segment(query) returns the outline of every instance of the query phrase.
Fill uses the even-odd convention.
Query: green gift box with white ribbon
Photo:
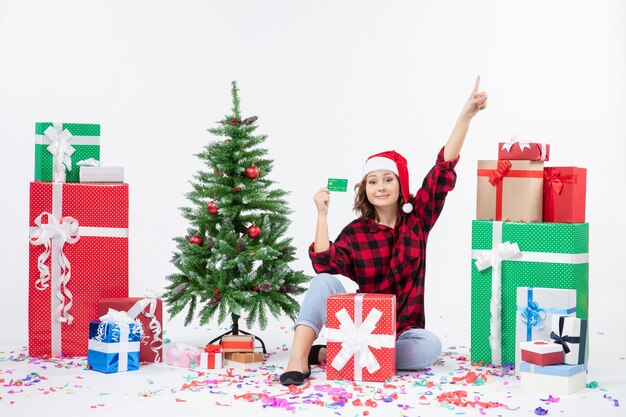
[[[515,363],[516,328],[516,296],[518,287],[537,287],[576,290],[576,317],[587,320],[589,291],[588,280],[588,223],[527,223],[473,220],[472,227],[471,302],[471,361],[500,365]]]
[[[95,124],[36,122],[35,127],[35,179],[44,182],[79,182],[79,169],[78,162],[91,158],[100,160],[100,124]]]

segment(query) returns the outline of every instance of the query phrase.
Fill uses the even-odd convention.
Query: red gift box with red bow
[[[586,168],[574,167],[544,167],[544,176],[543,221],[553,223],[585,223],[586,194],[586,176],[587,172]]]

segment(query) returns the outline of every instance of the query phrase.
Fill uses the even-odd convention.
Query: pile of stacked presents
[[[150,290],[142,297],[128,297],[128,238],[129,192],[122,167],[103,166],[100,162],[100,124],[90,124],[41,122],[35,124],[35,179],[30,185],[30,224],[28,335],[29,355],[33,357],[66,356],[87,356],[88,366],[94,370],[107,373],[138,370],[140,362],[163,362],[162,300]],[[203,350],[172,347],[166,358],[176,365],[184,363],[183,357],[198,353],[194,366],[222,367],[222,355],[232,362],[231,366],[255,365],[261,362],[261,354],[253,352],[254,339],[246,336],[229,336],[224,338],[225,346],[209,345]]]
[[[471,362],[500,365],[514,364],[524,388],[569,394],[585,387],[587,369],[589,292],[588,225],[585,221],[586,169],[572,166],[544,166],[549,161],[550,145],[514,139],[498,145],[498,160],[478,160],[477,213],[472,225],[471,322]]]

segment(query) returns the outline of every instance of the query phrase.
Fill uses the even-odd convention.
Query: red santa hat
[[[407,164],[407,160],[400,154],[393,150],[383,152],[370,156],[366,161],[362,168],[362,176],[364,177],[370,173],[377,170],[387,170],[395,173],[399,178],[400,190],[405,202],[402,209],[405,213],[410,213],[413,208],[409,201],[409,180]]]

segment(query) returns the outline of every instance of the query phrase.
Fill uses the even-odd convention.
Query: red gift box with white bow
[[[498,146],[498,159],[515,160],[548,161],[549,160],[550,146],[551,145],[547,144],[514,139],[508,142],[501,142]]]
[[[396,331],[396,299],[394,294],[372,294],[358,293],[356,294],[339,294],[331,295],[327,300],[327,364],[326,369],[327,379],[334,380],[375,381],[382,382],[394,376],[396,361],[395,339]]]
[[[29,323],[29,355],[37,357],[66,355],[71,356],[88,355],[88,340],[86,334],[90,322],[99,320],[97,301],[102,298],[128,297],[128,184],[116,184],[45,183],[36,181],[30,183],[30,198],[29,303],[28,311]]]
[[[134,320],[138,320],[142,323],[143,331],[140,346],[140,361],[158,363],[163,361],[163,353],[162,300],[158,298],[156,294],[152,293],[147,293],[145,297],[106,298],[98,301],[98,314],[101,316],[107,313],[110,308],[119,311],[124,311]]]

